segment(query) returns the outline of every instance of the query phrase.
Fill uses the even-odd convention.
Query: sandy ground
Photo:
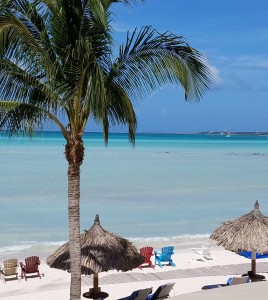
[[[125,273],[114,271],[99,274],[100,281],[111,274],[144,274],[149,276],[151,273],[156,274],[165,272],[165,280],[141,281],[125,282],[127,283],[117,282],[112,282],[108,284],[101,284],[101,290],[109,294],[109,299],[118,299],[130,295],[134,290],[143,288],[152,287],[155,291],[158,286],[167,282],[175,282],[174,288],[169,295],[175,299],[206,299],[227,299],[239,299],[239,292],[244,299],[255,299],[249,296],[256,290],[259,299],[262,299],[262,294],[266,293],[267,299],[268,286],[268,282],[244,284],[242,288],[237,286],[227,287],[207,291],[201,290],[202,286],[217,283],[226,283],[228,278],[235,274],[230,274],[223,276],[207,276],[207,274],[196,277],[191,275],[187,278],[181,278],[175,279],[169,275],[175,270],[180,270],[202,268],[206,269],[212,266],[221,266],[225,265],[247,263],[250,271],[250,260],[225,250],[220,247],[214,246],[211,251],[211,259],[201,259],[195,260],[192,249],[175,249],[174,260],[176,267],[167,266],[151,268],[136,269]],[[16,280],[8,280],[5,284],[2,280],[0,283],[0,299],[3,300],[49,300],[54,299],[61,300],[65,300],[69,299],[70,274],[62,270],[51,269],[42,261],[40,267],[40,271],[45,274],[41,279],[37,277],[32,277],[25,281],[24,279]],[[87,292],[92,285],[92,276],[83,279],[82,289],[82,293]],[[268,259],[257,260],[257,269],[259,261],[268,261]],[[262,273],[267,279],[268,273]],[[229,296],[224,296],[226,292]],[[18,269],[20,274],[20,267]]]

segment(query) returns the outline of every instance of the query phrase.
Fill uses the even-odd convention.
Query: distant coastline
[[[259,136],[268,136],[268,132],[256,131],[214,131],[210,130],[212,131],[190,132],[136,132],[136,136],[147,135],[175,135],[173,136],[180,135],[220,135],[225,136],[230,135]],[[44,134],[50,134],[62,135],[61,131],[57,130],[46,130],[42,131],[38,131],[34,132],[33,137],[37,137]],[[102,135],[102,131],[85,131],[86,136],[87,135],[91,134]],[[126,132],[121,132],[111,131],[110,134],[115,135],[126,135],[127,137],[128,133]],[[8,132],[4,130],[3,130],[1,131],[0,132],[0,136],[5,137],[9,136]],[[22,132],[20,133],[15,134],[15,136],[24,137],[28,137]]]
[[[205,132],[200,132],[197,134],[214,135],[245,135],[264,136],[268,135],[268,132],[248,132],[232,131],[209,131]]]

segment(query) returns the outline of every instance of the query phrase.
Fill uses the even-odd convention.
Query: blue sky
[[[136,104],[135,108],[138,118],[138,127],[137,132],[186,133],[215,130],[240,131],[268,131],[268,0],[146,0],[144,4],[132,5],[131,7],[120,4],[114,5],[113,27],[115,31],[114,37],[118,45],[125,41],[127,30],[133,31],[136,27],[140,28],[144,25],[149,25],[161,32],[170,31],[179,36],[184,36],[190,45],[205,54],[214,76],[214,85],[203,97],[199,103],[185,103],[182,89],[175,87],[168,87],[161,90],[150,97]],[[112,131],[119,131],[124,128],[117,128]]]

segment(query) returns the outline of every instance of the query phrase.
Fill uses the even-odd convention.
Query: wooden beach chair
[[[18,259],[8,259],[3,262],[3,267],[1,267],[1,277],[5,283],[7,278],[8,277],[12,277],[10,276],[14,277],[10,279],[19,279],[18,276],[17,268],[18,266]]]
[[[175,266],[176,266],[171,257],[174,253],[174,246],[166,246],[161,249],[161,253],[154,251],[155,257],[155,265],[159,264],[158,265],[162,268],[162,263],[164,262],[168,262],[168,265]]]
[[[41,275],[44,276],[42,275],[44,274],[40,274],[39,270],[40,260],[38,256],[33,256],[25,258],[25,263],[24,265],[21,261],[20,263],[21,269],[21,277],[26,279],[27,281],[27,275],[30,274],[34,274],[35,272],[36,276],[34,277],[39,277],[41,280]]]
[[[153,247],[147,246],[146,247],[142,247],[140,250],[140,254],[144,257],[144,262],[141,266],[140,264],[139,269],[143,270],[142,269],[142,268],[144,265],[144,264],[148,264],[148,266],[154,269],[154,266],[151,260],[151,256],[155,255],[154,254],[153,251]]]

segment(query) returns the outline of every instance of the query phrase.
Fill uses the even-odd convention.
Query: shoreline
[[[200,246],[203,242],[209,238],[209,234],[198,234],[196,235],[184,235],[176,237],[161,237],[139,238],[125,238],[133,243],[136,247],[138,249],[144,246],[151,246],[157,250],[160,250],[162,247],[171,245],[175,247],[176,251],[185,250],[196,247]],[[19,245],[13,246],[6,246],[0,247],[0,262],[11,257],[15,257],[19,259],[23,259],[28,256],[34,255],[38,255],[42,259],[44,259],[52,253],[59,247],[67,241],[60,241],[58,242],[24,242]],[[38,254],[32,254],[36,252]]]

